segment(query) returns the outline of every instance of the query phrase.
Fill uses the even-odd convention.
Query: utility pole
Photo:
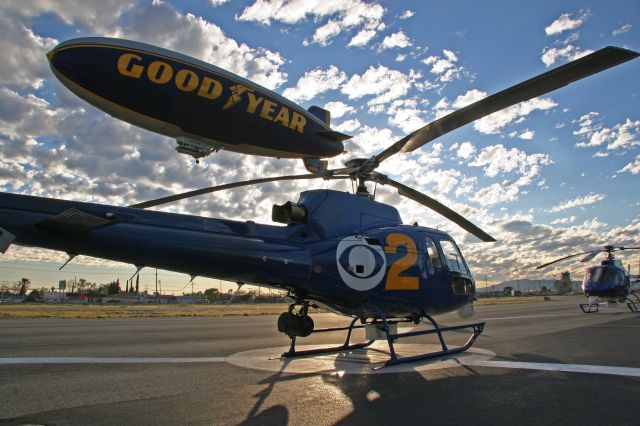
[[[487,281],[487,277],[485,274],[484,278],[485,282],[485,296],[488,297],[488,288]]]
[[[159,303],[158,283],[158,278],[157,269],[156,267],[155,274],[155,285],[156,303]]]

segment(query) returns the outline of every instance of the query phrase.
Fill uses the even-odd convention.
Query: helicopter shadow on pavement
[[[445,424],[567,424],[593,424],[594,420],[606,418],[608,424],[637,424],[637,415],[630,410],[607,410],[602,407],[622,407],[626,399],[631,406],[640,396],[639,379],[597,375],[465,366],[454,368],[386,374],[345,375],[341,377],[333,375],[323,375],[324,383],[338,389],[349,398],[353,406],[352,412],[341,419],[337,424],[392,424],[441,422]],[[561,361],[539,355],[522,353],[513,355],[515,359],[524,359],[544,363],[557,363]]]

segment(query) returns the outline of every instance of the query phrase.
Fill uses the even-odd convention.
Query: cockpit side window
[[[434,241],[431,237],[426,237],[425,240],[426,254],[436,271],[442,270],[442,262]]]
[[[450,271],[455,272],[466,274],[469,273],[461,253],[453,241],[442,239],[440,242],[445,259],[447,265]]]

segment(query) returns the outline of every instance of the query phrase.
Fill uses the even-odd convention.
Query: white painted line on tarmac
[[[466,360],[462,359],[461,362],[465,365],[471,366],[488,367],[516,369],[520,369],[577,373],[600,374],[621,376],[640,377],[640,368],[623,367],[588,365],[567,364],[547,363],[534,363],[506,361],[480,360]]]
[[[570,316],[574,316],[581,315],[583,314],[576,313],[573,313],[569,314],[548,314],[538,315],[518,316],[502,317],[486,318],[482,318],[480,319],[486,321],[491,320],[497,320],[520,319],[527,319],[536,318],[551,317]]]
[[[282,361],[276,358],[269,358],[264,349],[236,354],[229,357],[181,357],[175,358],[163,357],[26,357],[0,358],[0,365],[50,364],[85,364],[89,365],[102,364],[176,364],[199,363],[218,363],[227,362],[242,367],[278,371],[282,371]],[[577,373],[596,374],[632,377],[640,377],[640,368],[608,366],[550,363],[542,363],[490,360],[483,357],[492,355],[488,352],[486,356],[481,352],[472,356],[462,356],[443,361],[411,364],[412,363],[381,370],[388,373],[419,370],[435,368],[454,368],[463,365],[468,366]],[[293,369],[287,367],[286,372],[329,372],[336,367],[334,358],[337,354],[296,359]],[[372,372],[370,366],[376,363],[368,357],[366,363],[359,362],[357,366],[351,366],[352,374],[368,374]],[[388,358],[381,353],[376,353],[381,362]],[[270,348],[275,353],[281,353],[283,348]],[[473,349],[465,354],[473,355]]]
[[[19,358],[0,358],[0,365],[29,364],[147,364],[170,363],[202,363],[223,362],[227,362],[227,357],[190,357],[180,358],[158,357],[133,357],[129,358],[119,357],[23,357]]]

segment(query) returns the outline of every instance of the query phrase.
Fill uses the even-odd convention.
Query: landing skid
[[[390,359],[381,366],[373,368],[377,370],[389,366],[418,361],[440,358],[463,352],[470,348],[478,337],[482,332],[486,323],[484,322],[446,327],[440,327],[436,321],[430,316],[425,314],[422,318],[425,318],[433,325],[434,329],[392,334],[389,331],[388,323],[385,319],[383,325],[390,351]],[[401,338],[432,334],[436,333],[442,348],[442,350],[420,355],[399,357],[395,349],[394,344]],[[462,330],[462,329],[472,328],[473,332],[465,344],[455,348],[448,348],[443,337],[443,333],[449,331]]]
[[[640,313],[640,299],[637,295],[632,293],[627,296],[625,300],[627,301],[627,305],[630,311],[636,313]]]
[[[631,294],[624,298],[630,311],[634,313],[640,313],[640,298],[635,294]],[[599,311],[599,307],[600,301],[597,301],[592,303],[582,304],[579,305],[581,309],[584,313],[595,313]],[[622,302],[622,298],[620,301]]]
[[[280,358],[289,358],[339,352],[365,348],[371,345],[376,339],[372,339],[361,343],[351,344],[350,340],[353,330],[357,328],[374,327],[383,333],[388,343],[390,352],[390,359],[381,366],[375,367],[375,370],[389,366],[418,361],[444,357],[463,352],[471,347],[484,328],[485,322],[446,327],[440,327],[436,321],[428,314],[421,317],[426,318],[432,325],[433,329],[399,333],[390,331],[395,327],[389,327],[401,322],[412,322],[417,323],[420,318],[395,321],[388,321],[384,319],[380,322],[373,322],[361,325],[355,325],[358,318],[354,318],[348,327],[338,327],[315,330],[311,333],[331,332],[347,330],[347,336],[345,342],[340,346],[297,351],[295,347],[296,341],[296,336],[291,336],[291,345],[288,351],[282,354]],[[442,350],[425,354],[403,357],[399,356],[394,346],[398,339],[431,334],[437,334]],[[444,332],[473,328],[472,334],[464,345],[452,349],[447,346],[444,339]]]

